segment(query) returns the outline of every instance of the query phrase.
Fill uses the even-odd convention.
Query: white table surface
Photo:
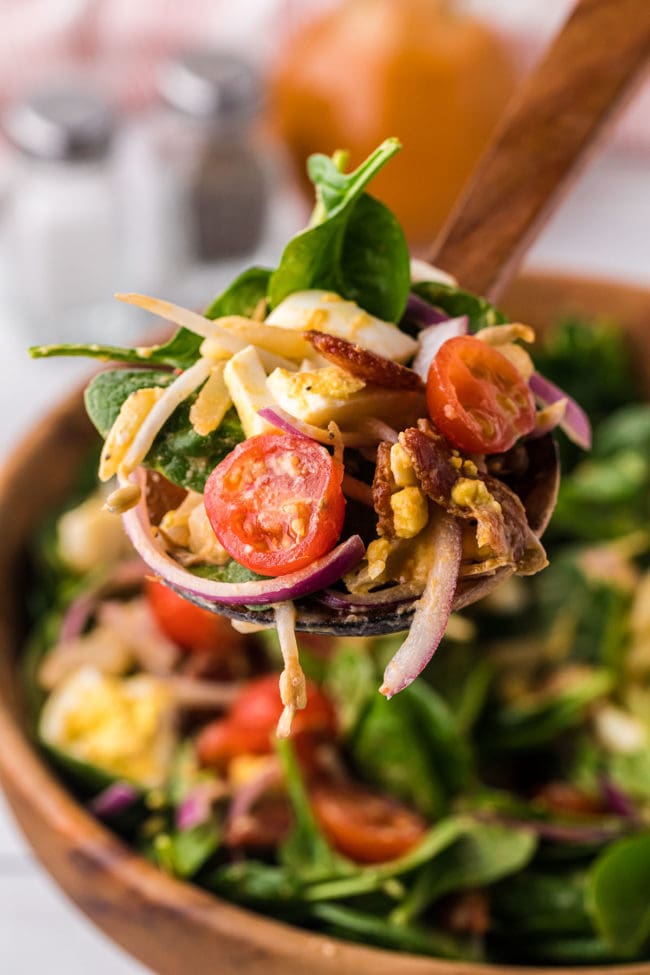
[[[88,975],[141,975],[146,970],[111,944],[70,905],[32,857],[0,797],[0,973],[8,975]],[[532,252],[528,264],[603,275],[650,286],[650,160],[623,156],[610,152],[603,153],[585,173]],[[29,339],[10,316],[0,310],[0,457],[4,454],[57,398],[88,372],[87,362],[73,361],[30,362],[24,351]]]

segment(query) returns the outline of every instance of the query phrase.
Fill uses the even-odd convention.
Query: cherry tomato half
[[[341,488],[343,469],[320,444],[297,435],[271,433],[252,437],[237,446],[211,473],[205,487],[205,506],[212,527],[221,544],[231,556],[244,566],[263,575],[279,576],[301,569],[329,551],[337,541],[343,525],[345,502]]]
[[[427,827],[423,818],[394,799],[376,793],[357,785],[320,784],[310,789],[310,798],[314,814],[322,829],[330,841],[342,854],[359,863],[379,863],[395,859],[405,854],[420,842],[426,831]]]
[[[228,619],[214,614],[191,603],[163,584],[153,579],[147,579],[145,583],[145,592],[149,605],[160,628],[169,639],[185,650],[202,652],[213,651],[223,651],[224,655],[241,646],[243,642],[241,635],[234,631]]]
[[[442,433],[452,444],[465,451],[480,453],[498,453],[508,450],[519,437],[530,432],[535,424],[535,407],[532,394],[516,367],[496,349],[472,336],[461,336],[445,341],[430,365],[427,383],[427,401],[431,418]]]
[[[250,681],[235,701],[228,716],[210,723],[200,733],[197,740],[197,751],[200,759],[204,764],[222,766],[238,755],[249,753],[264,754],[272,751],[273,736],[283,708],[280,697],[278,675],[270,674]],[[308,735],[312,738],[333,738],[336,733],[336,718],[333,706],[328,698],[312,682],[307,682],[307,707],[295,714],[292,729],[292,737],[299,739]]]

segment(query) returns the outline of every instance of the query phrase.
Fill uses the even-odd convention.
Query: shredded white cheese
[[[277,734],[279,738],[288,737],[296,710],[305,709],[307,701],[305,677],[300,664],[298,648],[295,633],[296,610],[292,601],[275,604],[275,620],[284,664],[284,668],[279,681],[281,699],[284,709],[277,726]]]

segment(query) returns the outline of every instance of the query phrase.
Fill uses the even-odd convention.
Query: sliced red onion
[[[443,636],[452,610],[462,555],[462,530],[457,520],[443,512],[434,512],[431,517],[436,518],[431,543],[435,555],[433,564],[426,581],[423,595],[416,605],[415,614],[408,636],[387,666],[380,692],[390,699],[395,694],[407,687],[421,672],[434,654]]]
[[[279,429],[317,442],[327,446],[335,446],[335,436],[328,431],[296,418],[279,407],[266,407],[259,411],[259,415],[268,422]],[[366,433],[341,433],[340,435],[344,446],[353,447],[373,444],[377,442],[377,438],[370,431]]]
[[[619,836],[624,831],[620,823],[599,821],[595,822],[578,822],[572,823],[518,818],[489,813],[482,814],[475,814],[475,818],[485,822],[492,822],[517,829],[526,829],[537,835],[540,839],[563,844],[599,844],[606,843]]]
[[[583,449],[587,450],[591,448],[592,442],[592,431],[589,419],[584,411],[573,398],[569,397],[564,391],[536,371],[529,380],[529,386],[537,401],[543,406],[549,406],[561,399],[567,399],[566,411],[559,425],[570,440]]]
[[[407,304],[402,318],[402,322],[406,321],[411,324],[423,328],[427,326],[447,321],[449,317],[444,311],[432,305],[415,293],[411,292],[408,297]]]
[[[186,795],[177,808],[175,814],[175,827],[181,831],[188,831],[208,821],[212,810],[212,805],[215,800],[224,797],[224,783],[214,780],[199,783]]]
[[[70,603],[63,619],[59,636],[59,643],[71,641],[81,635],[99,600],[103,595],[112,590],[136,585],[144,579],[145,567],[141,559],[131,559],[116,566],[109,576],[91,587]]]
[[[233,834],[237,829],[238,821],[248,816],[257,801],[270,789],[280,784],[283,779],[282,770],[278,761],[273,757],[269,757],[268,761],[264,763],[258,774],[252,777],[234,794],[228,813],[226,823],[227,834]]]
[[[635,803],[625,791],[606,775],[600,776],[600,787],[602,795],[610,811],[623,818],[638,822],[639,817],[639,813]]]
[[[440,324],[432,324],[420,332],[418,338],[420,345],[411,368],[426,382],[431,363],[442,345],[449,339],[467,334],[469,323],[467,316],[462,316],[457,318],[449,319]]]
[[[134,786],[127,782],[119,780],[110,785],[88,803],[88,807],[92,813],[100,818],[108,819],[119,814],[134,805],[140,799],[140,793]]]
[[[319,601],[331,608],[351,612],[368,610],[370,608],[379,608],[387,610],[405,603],[410,603],[421,595],[413,586],[405,584],[369,593],[345,593],[330,589],[325,590],[317,596]]]
[[[330,586],[361,561],[365,552],[365,546],[360,536],[354,535],[304,569],[283,576],[241,583],[222,583],[198,577],[184,569],[157,545],[152,536],[150,523],[143,491],[141,498],[137,505],[122,516],[125,529],[135,549],[151,570],[167,584],[175,588],[202,597],[210,602],[237,605],[262,605],[300,598]],[[141,472],[136,472],[124,482],[142,484],[143,476]]]

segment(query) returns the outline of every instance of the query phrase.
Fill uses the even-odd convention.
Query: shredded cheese
[[[201,436],[206,436],[218,428],[231,404],[229,392],[224,379],[225,362],[221,362],[211,367],[208,379],[200,391],[190,410],[190,421],[195,432]]]
[[[305,676],[300,665],[298,648],[295,633],[296,611],[292,601],[275,604],[275,618],[279,641],[284,663],[284,668],[279,681],[281,699],[284,709],[277,725],[277,737],[284,738],[289,736],[293,719],[297,710],[305,709],[307,701]]]
[[[163,393],[151,409],[139,428],[120,466],[120,472],[127,476],[141,464],[149,451],[156,436],[175,409],[199,387],[203,384],[210,374],[211,363],[203,357],[182,373],[167,387],[163,389]]]

